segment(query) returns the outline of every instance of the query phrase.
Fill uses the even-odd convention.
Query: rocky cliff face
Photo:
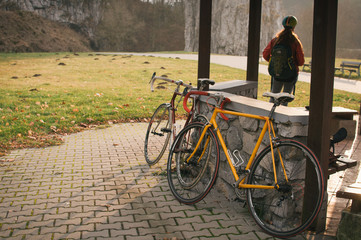
[[[247,55],[248,33],[249,0],[213,0],[212,9],[212,22],[211,45],[211,52],[214,53],[234,55]],[[282,9],[280,0],[264,0],[262,5],[261,43],[260,50],[261,52],[268,42],[281,28],[281,22],[284,14]],[[189,0],[185,0],[185,51],[198,51],[199,14],[199,1]]]
[[[18,9],[33,12],[47,19],[62,23],[66,23],[76,30],[82,32],[86,35],[93,39],[94,35],[95,29],[101,19],[102,11],[101,3],[104,1],[100,0],[30,0],[0,0],[0,5],[3,9],[7,10]]]
[[[92,47],[96,49],[109,49],[127,51],[144,51],[143,48],[133,48],[125,47],[130,35],[134,41],[139,41],[140,37],[135,32],[138,25],[145,25],[148,30],[151,27],[145,24],[149,21],[136,18],[136,11],[131,11],[131,4],[135,5],[136,1],[126,1],[122,2],[117,0],[37,0],[0,0],[0,9],[9,10],[18,9],[33,12],[47,19],[62,23],[65,23],[75,30],[84,34],[92,40]],[[212,16],[213,14],[211,51],[215,53],[237,55],[247,55],[248,33],[248,26],[249,0],[213,0],[213,5]],[[281,5],[281,0],[263,0],[262,13],[261,40],[261,51],[276,32],[281,29],[281,22],[284,14]],[[185,9],[184,13],[185,19],[185,51],[198,51],[199,21],[199,0],[183,0]],[[116,32],[113,26],[108,25],[109,12],[109,8],[113,9],[114,18],[119,20],[116,25],[124,25],[125,27],[122,31]],[[110,39],[117,42],[106,48],[103,42],[106,37],[102,36],[96,36],[105,31],[108,31],[106,36]],[[122,5],[126,9],[122,12],[117,12],[114,6]],[[156,8],[152,10],[145,5],[141,6],[146,10],[156,15],[160,15],[154,12]],[[182,41],[182,37],[177,37],[173,34],[169,37],[175,39]],[[181,34],[182,30],[173,27],[174,31]],[[172,42],[172,40],[167,39],[165,43],[161,44],[167,47],[166,43]],[[123,33],[125,40],[118,39]],[[116,44],[123,46],[125,48],[117,48]],[[165,50],[159,47],[151,50]],[[135,22],[130,22],[132,18],[136,19]],[[131,42],[130,47],[136,43]],[[177,26],[182,29],[184,26]],[[143,33],[148,31],[141,30]]]

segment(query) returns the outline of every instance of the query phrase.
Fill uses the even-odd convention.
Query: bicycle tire
[[[188,163],[186,161],[193,151],[204,128],[205,124],[197,122],[189,124],[178,134],[171,148],[168,159],[167,168],[167,178],[170,189],[172,193],[179,202],[186,204],[194,204],[200,201],[208,194],[215,182],[219,167],[219,151],[217,139],[214,133],[211,129],[207,129],[206,134],[202,141],[201,145],[194,155]]]
[[[320,211],[324,195],[324,181],[320,165],[314,153],[307,147],[301,143],[293,140],[278,140],[274,145],[275,166],[280,189],[247,189],[247,199],[249,210],[258,225],[266,232],[276,237],[283,238],[287,238],[298,234],[307,229],[315,219]],[[251,170],[247,180],[248,184],[274,185],[274,176],[271,147],[269,145],[259,154],[251,168]],[[312,190],[312,196],[307,196],[308,199],[312,197],[314,202],[306,211],[304,203],[306,186]],[[288,183],[284,178],[284,173],[280,161],[279,154],[281,154],[288,178]],[[306,165],[308,174],[315,176],[311,182],[309,177],[306,184]]]
[[[163,156],[169,142],[173,127],[173,123],[171,119],[170,110],[170,105],[165,103],[158,106],[151,118],[147,129],[144,146],[144,154],[146,161],[149,165],[153,165],[157,163]]]

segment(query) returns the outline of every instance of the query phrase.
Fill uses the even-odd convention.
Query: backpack
[[[277,44],[272,48],[270,61],[269,64],[268,71],[270,75],[280,81],[292,81],[297,75],[297,70],[293,57],[292,50],[290,46],[281,44]]]

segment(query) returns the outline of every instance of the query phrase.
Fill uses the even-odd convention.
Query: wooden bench
[[[350,79],[352,72],[357,73],[358,77],[360,77],[360,72],[361,62],[345,61],[343,61],[340,66],[341,68],[342,74],[344,74],[344,71],[349,71],[349,77]]]
[[[336,197],[348,199],[352,199],[351,212],[357,213],[355,212],[361,212],[361,173],[360,169],[355,169],[350,172],[357,175],[355,182],[352,184],[340,189],[336,194]]]
[[[336,192],[336,197],[341,198],[348,199],[352,201],[350,208],[345,208],[342,212],[340,221],[337,230],[336,238],[338,239],[359,240],[361,236],[361,182],[361,172],[358,164],[358,168],[348,169],[343,179],[345,181],[353,184],[346,185]],[[359,158],[357,153],[355,151],[354,157]]]
[[[336,197],[350,199],[352,200],[351,211],[352,212],[354,213],[361,212],[361,182],[357,182],[355,183],[350,185],[345,188],[340,190],[336,193]]]

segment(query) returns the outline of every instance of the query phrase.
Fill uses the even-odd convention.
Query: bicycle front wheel
[[[187,204],[193,204],[203,199],[209,192],[215,182],[219,166],[219,150],[216,137],[214,133],[211,129],[207,129],[206,133],[194,155],[190,158],[206,125],[202,123],[191,123],[184,128],[177,136],[171,148],[168,159],[167,172],[168,183],[171,191],[178,201]]]
[[[269,146],[260,153],[253,164],[247,181],[249,184],[266,185],[271,186],[275,185],[274,168],[276,173],[278,186],[273,189],[247,189],[247,199],[250,212],[259,226],[268,233],[276,237],[285,238],[293,236],[302,232],[310,226],[319,212],[322,204],[324,193],[324,181],[320,165],[315,155],[311,150],[301,143],[291,140],[280,140],[275,143],[273,147],[275,161],[273,166],[271,146]]]
[[[159,106],[154,113],[149,123],[145,138],[144,153],[146,161],[149,165],[153,165],[157,163],[162,157],[168,145],[172,130],[173,124],[171,118],[169,104],[164,103]]]

